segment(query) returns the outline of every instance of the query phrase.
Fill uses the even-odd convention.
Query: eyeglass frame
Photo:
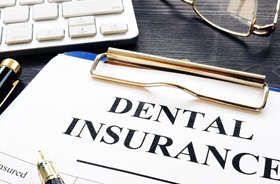
[[[228,30],[213,23],[207,19],[197,10],[195,6],[195,1],[197,0],[180,0],[183,2],[192,5],[193,9],[198,16],[203,20],[212,26],[225,32],[228,33],[239,36],[243,36],[246,37],[251,35],[252,34],[260,36],[268,36],[275,31],[276,25],[277,23],[280,6],[280,0],[277,0],[276,11],[273,23],[261,26],[256,24],[256,17],[254,17],[253,22],[252,20],[251,26],[248,32],[246,33],[240,33]]]

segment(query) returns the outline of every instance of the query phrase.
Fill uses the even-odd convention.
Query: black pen
[[[64,184],[64,182],[58,173],[53,165],[52,161],[49,160],[45,158],[44,154],[40,151],[38,151],[41,157],[41,160],[37,163],[37,167],[39,174],[41,180],[43,184]]]
[[[14,89],[18,83],[19,81],[18,79],[21,73],[21,68],[18,62],[12,59],[6,59],[2,61],[0,65],[0,107],[2,106]]]

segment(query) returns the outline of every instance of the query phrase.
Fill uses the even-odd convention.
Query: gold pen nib
[[[43,161],[45,158],[45,157],[41,150],[38,151],[38,152],[40,156],[42,159]]]
[[[43,184],[50,180],[60,178],[60,176],[53,165],[52,161],[49,160],[45,158],[45,155],[39,150],[38,152],[41,158],[37,164],[37,168],[39,173],[40,178]]]

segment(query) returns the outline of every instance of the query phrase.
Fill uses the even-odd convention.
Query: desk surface
[[[253,35],[249,37],[236,37],[225,34],[209,26],[199,19],[193,11],[191,6],[184,3],[179,0],[133,0],[135,11],[140,33],[136,44],[125,46],[117,46],[119,48],[179,59],[188,59],[194,62],[244,71],[262,74],[267,76],[266,80],[269,86],[280,88],[280,26],[270,37],[260,37]],[[46,53],[37,55],[21,56],[13,57],[21,63],[23,72],[19,86],[6,105],[7,106],[26,86],[45,65],[51,58],[57,55],[57,53]],[[259,12],[257,17],[259,21],[267,24],[272,22],[276,4],[276,0],[259,0]],[[85,51],[97,53],[106,52],[107,48],[91,48]]]

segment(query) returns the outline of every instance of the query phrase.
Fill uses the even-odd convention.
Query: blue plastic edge
[[[280,92],[280,89],[279,88],[275,88],[271,87],[269,88],[271,91]]]
[[[88,52],[82,51],[69,51],[71,52],[66,52],[62,54],[66,55],[79,58],[90,60],[94,60],[98,54]],[[106,60],[106,58],[103,58],[100,60],[105,62]]]

